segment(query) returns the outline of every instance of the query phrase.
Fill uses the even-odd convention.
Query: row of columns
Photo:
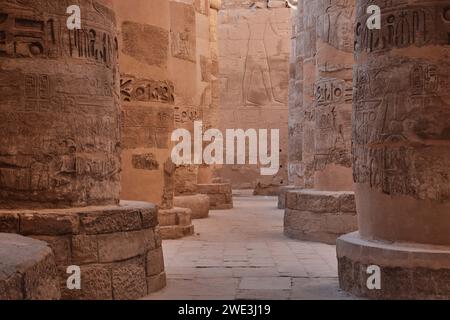
[[[450,1],[330,1],[299,1],[296,22],[297,36],[292,39],[297,48],[291,75],[290,182],[298,188],[287,192],[286,200],[285,233],[289,236],[305,238],[308,232],[319,238],[330,228],[317,217],[325,216],[330,221],[329,210],[340,206],[330,197],[317,202],[317,194],[306,189],[355,191],[355,202],[350,206],[357,209],[359,231],[347,234],[337,239],[337,250],[340,284],[343,289],[359,296],[374,298],[448,298],[450,294],[448,283],[450,249],[449,244],[450,217],[449,176],[450,149],[449,144],[449,67]],[[368,5],[377,5],[381,10],[381,29],[369,29],[366,24],[371,14],[367,12]],[[348,225],[356,229],[352,221],[343,221],[343,232]],[[353,183],[349,181],[352,165]],[[329,240],[336,241],[337,233]]]

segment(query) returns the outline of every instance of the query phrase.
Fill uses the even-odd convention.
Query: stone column
[[[170,36],[171,24],[170,0],[152,0],[144,2],[137,0],[124,1],[114,0],[118,16],[119,34],[119,45],[122,49],[119,55],[121,70],[122,127],[123,131],[122,142],[123,147],[122,158],[122,199],[138,201],[151,201],[159,206],[158,214],[162,238],[178,238],[194,233],[189,209],[174,207],[174,178],[175,166],[171,159],[172,147],[171,136],[174,129],[175,87],[170,70],[171,42]]]
[[[305,187],[312,189],[293,190],[287,191],[284,231],[287,236],[298,239],[334,243],[339,236],[357,229],[356,212],[354,205],[353,184],[351,170],[351,121],[353,46],[352,25],[354,18],[354,0],[339,1],[333,0],[321,0],[313,2],[304,2],[303,13],[304,24],[303,71],[303,94],[302,114],[300,118],[303,143],[301,169]]]
[[[117,299],[138,298],[165,285],[164,267],[155,206],[149,203],[123,202],[119,204],[121,153],[119,114],[119,80],[117,64],[118,45],[116,37],[115,14],[109,1],[88,0],[78,4],[81,10],[81,30],[69,30],[67,26],[67,6],[64,1],[23,1],[19,3],[0,0],[0,78],[2,98],[0,102],[1,133],[0,138],[0,232],[18,233],[49,242],[54,251],[61,278],[62,297],[66,299]],[[81,266],[82,289],[71,291],[66,287],[66,268],[70,265]]]
[[[287,170],[288,176],[288,185],[279,188],[278,197],[278,209],[286,209],[286,196],[288,191],[304,187],[303,174],[301,173],[302,163],[303,141],[302,110],[303,102],[303,71],[302,38],[304,30],[303,25],[304,7],[303,0],[297,2],[297,8],[291,9],[291,23],[292,27],[290,65],[289,73],[288,112],[288,166]]]
[[[338,240],[337,250],[339,263],[340,287],[357,295],[373,298],[400,298],[413,299],[450,298],[450,185],[448,180],[450,173],[450,50],[450,1],[441,1],[402,1],[397,2],[373,1],[381,10],[381,30],[369,30],[367,26],[366,1],[357,1],[356,35],[355,44],[356,65],[354,74],[353,139],[353,164],[357,207],[359,218],[359,232],[344,236]],[[367,284],[369,265],[378,268],[381,284],[379,290],[370,290]]]

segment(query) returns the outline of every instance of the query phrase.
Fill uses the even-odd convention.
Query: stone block
[[[54,235],[79,234],[79,218],[74,214],[65,214],[59,211],[54,213],[34,212],[20,214],[20,233],[24,235]]]
[[[146,272],[147,276],[153,276],[158,274],[162,272],[164,272],[164,260],[163,251],[161,247],[148,251],[146,259],[147,259],[146,264],[147,267]]]
[[[163,271],[162,273],[153,276],[147,277],[147,281],[148,293],[152,293],[158,291],[162,289],[166,286],[166,275]]]
[[[67,287],[67,280],[70,275],[66,273],[67,267],[65,266],[60,268],[60,273],[62,296],[63,299],[76,300],[112,300],[113,298],[112,292],[111,271],[111,267],[103,264],[93,264],[89,265],[80,266],[81,270],[81,290],[69,290]]]
[[[61,295],[57,273],[57,268],[55,262],[53,253],[48,244],[42,241],[13,234],[0,233],[0,300],[52,300],[59,299]]]
[[[210,204],[210,200],[208,195],[200,194],[195,195],[187,196],[178,196],[174,198],[174,205],[178,207],[184,208],[188,208],[192,211],[191,216],[192,219],[198,219],[207,218],[209,214]]]
[[[147,294],[146,272],[145,267],[145,263],[143,258],[141,258],[113,265],[111,270],[113,294],[114,300],[129,300],[141,298]]]
[[[97,235],[76,235],[72,237],[72,263],[77,264],[75,265],[96,263],[99,261],[98,252],[99,254],[98,248],[98,244]]]
[[[100,234],[118,232],[138,230],[142,228],[141,212],[137,209],[133,210],[124,210],[119,207],[118,208],[110,210],[91,212],[83,212],[80,216],[81,223],[84,233],[89,234]]]
[[[20,224],[19,223],[19,215],[18,213],[8,212],[0,212],[0,232],[7,233],[18,233]]]
[[[101,263],[105,263],[129,259],[144,254],[148,250],[155,249],[155,241],[153,229],[144,229],[139,231],[125,232],[114,233],[110,234],[98,235],[98,250],[99,260]]]
[[[32,238],[40,240],[48,243],[53,252],[55,257],[55,261],[57,265],[69,265],[71,262],[71,241],[70,236],[31,236]]]

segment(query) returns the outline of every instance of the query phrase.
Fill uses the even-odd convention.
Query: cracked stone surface
[[[285,237],[282,232],[283,218],[283,211],[277,208],[277,197],[254,197],[246,195],[237,195],[235,199],[235,208],[231,210],[222,210],[214,211],[209,218],[195,221],[196,234],[179,240],[163,240],[168,286],[160,292],[145,297],[151,300],[177,300],[186,299],[190,300],[253,299],[354,299],[339,289],[335,246],[325,244],[292,240]]]

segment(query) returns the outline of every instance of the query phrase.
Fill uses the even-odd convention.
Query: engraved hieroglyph
[[[169,1],[160,1],[152,0],[143,5],[137,1],[132,1],[126,4],[122,1],[116,1],[115,5],[117,9],[120,32],[119,40],[121,45],[120,58],[121,69],[120,90],[122,115],[121,119],[123,152],[122,153],[122,199],[138,201],[151,201],[164,209],[173,207],[173,188],[174,170],[170,158],[172,145],[169,139],[174,127],[175,84],[170,80],[169,65],[171,52],[170,45],[170,22]],[[143,16],[138,15],[137,11],[147,13]]]
[[[450,218],[450,53],[448,49],[450,42],[450,1],[380,1],[358,0],[355,30],[355,53],[353,119],[353,171],[356,184],[356,201],[359,225],[359,232],[346,235],[338,240],[337,249],[340,284],[341,288],[360,296],[382,299],[449,299],[450,293],[447,280],[450,268]],[[367,290],[365,277],[360,276],[369,265],[378,265],[382,271],[381,290]],[[365,27],[368,17],[365,7],[370,3],[381,7],[381,30],[370,30]]]
[[[280,129],[280,169],[277,175],[266,177],[260,175],[259,165],[247,165],[225,166],[221,171],[221,177],[230,180],[235,188],[256,188],[257,193],[275,193],[280,186],[287,184],[287,147],[288,125],[288,84],[291,25],[290,24],[290,10],[286,8],[268,9],[250,9],[242,7],[231,7],[229,1],[224,1],[225,10],[219,11],[219,25],[218,30],[219,40],[220,102],[219,127],[224,133],[226,129]]]
[[[117,66],[117,41],[115,37],[115,25],[114,14],[111,9],[96,1],[85,1],[82,7],[83,30],[68,30],[66,26],[66,1],[11,1],[1,0],[0,5],[0,117],[2,125],[0,129],[0,201],[3,206],[27,207],[34,206],[59,207],[117,203],[120,189],[120,139],[118,110],[119,104]]]

